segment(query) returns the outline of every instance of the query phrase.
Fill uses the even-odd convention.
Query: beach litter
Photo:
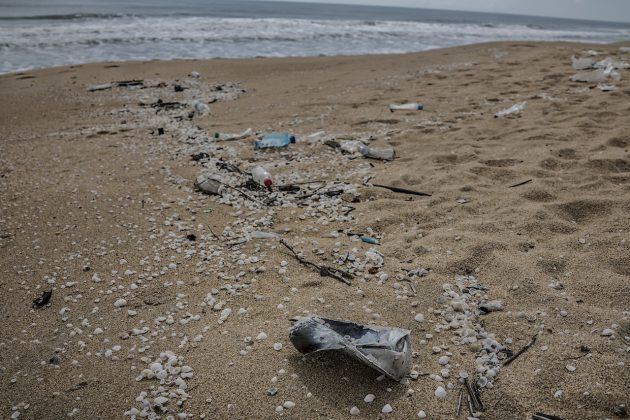
[[[256,149],[275,148],[282,148],[286,147],[290,144],[296,142],[296,137],[286,132],[277,132],[263,135],[260,139],[256,140],[254,144]]]
[[[603,92],[615,91],[618,89],[615,85],[599,84],[595,87],[598,89]]]
[[[380,160],[387,160],[389,161],[395,159],[395,151],[393,148],[379,149],[375,148],[371,148],[365,145],[360,145],[358,148],[359,153],[365,157]]]
[[[229,141],[242,139],[247,137],[251,135],[252,134],[252,130],[253,129],[249,128],[240,133],[225,133],[215,132],[212,137],[217,141]]]
[[[271,175],[267,169],[261,166],[257,166],[252,169],[251,174],[253,181],[259,185],[268,188],[272,186],[273,182]]]
[[[202,116],[208,113],[209,109],[208,105],[203,102],[199,101],[195,100],[197,101],[193,101],[192,105],[191,105],[193,109],[196,114]]]
[[[405,103],[403,104],[390,104],[389,107],[390,112],[398,111],[423,110],[424,107],[423,104],[417,103]]]
[[[339,351],[356,359],[396,381],[400,381],[411,371],[411,346],[409,336],[410,331],[398,328],[362,325],[347,321],[343,321],[314,316],[298,317],[293,319],[294,323],[289,332],[289,337],[293,345],[299,352],[307,354],[320,351],[334,350]]]
[[[139,88],[143,88],[147,87],[144,80],[126,80],[122,81],[117,81],[109,83],[97,85],[93,85],[88,87],[88,91],[92,92],[111,89],[115,87]]]
[[[493,115],[496,118],[505,117],[505,116],[517,113],[519,113],[526,108],[528,104],[527,101],[522,101],[524,102],[517,103],[506,109],[499,111]]]
[[[576,82],[583,82],[590,83],[603,82],[609,79],[619,81],[621,77],[620,73],[616,71],[614,66],[610,64],[605,68],[600,68],[596,70],[588,72],[584,72],[578,73],[570,77],[570,80]]]
[[[224,184],[221,177],[219,175],[210,173],[205,173],[207,174],[202,174],[197,177],[194,184],[195,188],[207,194],[218,195],[222,195],[224,188]]]
[[[594,68],[595,62],[592,58],[577,58],[574,56],[571,57],[572,61],[572,67],[576,70],[582,70]]]

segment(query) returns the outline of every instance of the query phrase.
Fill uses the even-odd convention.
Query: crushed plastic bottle
[[[314,316],[293,318],[294,324],[289,331],[289,338],[296,349],[300,352],[306,354],[319,351],[336,350],[346,354],[397,381],[401,381],[411,370],[411,358],[412,354],[409,336],[410,331],[398,328],[366,325]]]
[[[192,107],[195,113],[199,115],[204,115],[209,112],[209,108],[208,105],[200,101],[195,100],[192,104]]]
[[[365,146],[366,145],[362,142],[357,140],[346,140],[339,143],[339,149],[343,152],[350,154],[358,153],[361,147]]]
[[[407,103],[403,104],[390,104],[389,107],[390,112],[393,112],[397,110],[408,110],[406,111],[415,110],[423,110],[423,104],[417,103]]]
[[[272,133],[264,135],[261,139],[255,141],[255,149],[272,148],[280,148],[288,146],[288,144],[296,142],[295,136],[288,134],[290,133],[283,132],[279,133]]]
[[[273,183],[272,177],[268,170],[261,166],[257,166],[252,169],[251,174],[254,181],[258,184],[265,187],[270,187]]]
[[[609,78],[618,82],[621,78],[620,73],[615,70],[615,65],[610,64],[605,68],[600,68],[594,71],[578,73],[572,76],[571,76],[570,80],[576,82],[597,83],[606,81]]]
[[[503,117],[514,113],[518,113],[520,112],[528,106],[527,100],[523,102],[517,103],[511,106],[511,107],[500,111],[495,114],[494,115],[495,118]]]
[[[205,174],[202,174],[197,177],[194,186],[199,190],[203,192],[208,194],[221,195],[224,189],[224,185],[220,176],[216,174],[209,173]]]
[[[243,138],[247,137],[252,134],[252,130],[253,129],[249,128],[244,131],[240,133],[223,133],[215,132],[213,135],[213,139],[217,140],[218,141],[226,141],[243,139]]]
[[[374,159],[387,160],[393,160],[395,157],[395,150],[392,148],[382,149],[378,149],[367,147],[369,146],[361,145],[358,150],[363,156]]]

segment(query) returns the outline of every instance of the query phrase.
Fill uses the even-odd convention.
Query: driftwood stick
[[[507,366],[513,362],[513,361],[525,352],[531,347],[535,344],[536,340],[537,340],[538,334],[537,334],[533,336],[532,340],[521,349],[513,355],[506,360],[503,364],[503,366]]]
[[[350,279],[354,278],[353,275],[343,270],[337,269],[332,267],[322,266],[307,260],[301,256],[283,239],[279,241],[287,248],[300,263],[304,265],[317,270],[322,277],[331,277],[336,279],[348,285],[351,285]]]
[[[528,179],[528,180],[512,185],[509,186],[509,188],[512,188],[517,187],[523,185],[524,185],[533,181],[533,179]]]
[[[422,196],[432,196],[431,194],[402,188],[392,186],[388,186],[379,184],[372,184],[373,186],[387,189],[393,192],[400,193]]]
[[[463,393],[464,393],[463,389],[461,390],[460,390],[457,407],[456,412],[456,417],[459,417],[460,413],[461,406],[463,397]]]
[[[483,411],[485,408],[482,402],[481,403],[479,392],[477,388],[476,384],[469,382],[467,378],[465,378],[464,383],[468,392],[469,396],[469,400],[472,404],[472,408],[476,411]]]

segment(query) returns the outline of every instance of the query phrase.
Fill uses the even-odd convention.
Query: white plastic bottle
[[[252,169],[251,173],[253,180],[261,186],[270,187],[273,183],[271,175],[263,166],[257,166]]]

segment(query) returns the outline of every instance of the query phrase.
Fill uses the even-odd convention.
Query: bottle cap
[[[270,187],[272,184],[272,180],[270,178],[266,178],[263,182],[266,187]]]

